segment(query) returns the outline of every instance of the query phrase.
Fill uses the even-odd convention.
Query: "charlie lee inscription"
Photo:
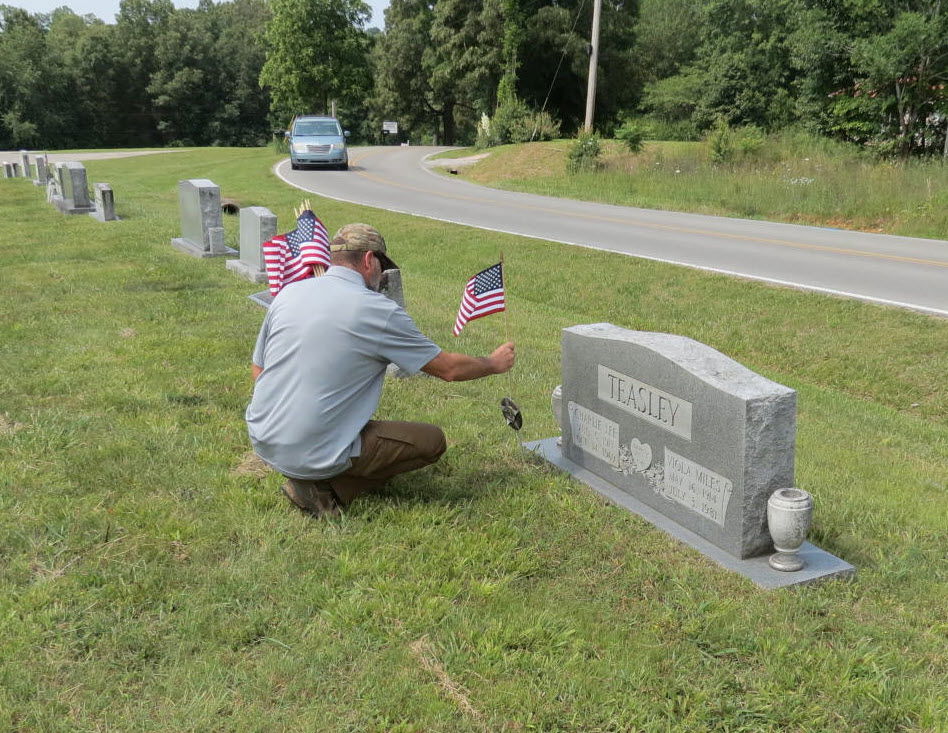
[[[573,443],[582,450],[600,459],[614,467],[619,466],[619,451],[618,424],[570,400],[567,407]]]
[[[664,452],[665,456],[664,477],[664,496],[677,502],[695,511],[723,527],[728,504],[733,488],[732,481],[672,451],[666,447]]]
[[[692,436],[692,404],[686,401],[634,378],[611,369],[600,364],[598,368],[598,398],[606,402],[690,441]]]

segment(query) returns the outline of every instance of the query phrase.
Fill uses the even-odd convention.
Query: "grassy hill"
[[[18,730],[623,731],[631,730],[840,731],[945,730],[948,725],[948,390],[948,321],[603,253],[475,230],[319,199],[312,202],[331,232],[346,222],[365,221],[380,227],[403,270],[407,306],[422,329],[447,348],[485,353],[511,333],[521,357],[512,376],[452,385],[422,378],[387,383],[379,416],[434,421],[446,427],[450,450],[439,465],[395,480],[383,494],[359,500],[339,522],[310,521],[279,496],[280,477],[251,462],[242,413],[250,395],[249,353],[264,313],[244,297],[259,288],[234,277],[220,260],[192,260],[169,245],[179,233],[176,184],[181,178],[208,177],[243,204],[269,206],[285,228],[301,196],[269,173],[276,156],[268,150],[213,149],[86,164],[92,180],[113,184],[121,223],[62,217],[24,180],[0,180],[0,342],[4,358],[0,394],[0,729]],[[857,579],[779,592],[763,592],[523,453],[517,442],[555,434],[548,394],[559,381],[559,329],[599,321],[697,338],[798,392],[797,483],[816,497],[814,542],[859,567]],[[494,260],[502,249],[508,266],[509,314],[475,321],[455,340],[450,333],[464,280]],[[517,435],[504,426],[497,402],[509,393],[523,408],[526,428]],[[236,244],[236,218],[225,217],[229,241]]]
[[[489,156],[472,166],[459,168],[459,175],[482,184],[519,191],[623,205],[777,221],[948,240],[948,168],[939,161],[882,161],[853,147],[792,131],[754,141],[758,147],[742,152],[737,138],[731,158],[725,163],[713,163],[708,142],[647,142],[640,153],[632,154],[620,141],[603,140],[599,170],[568,174],[566,167],[568,140],[488,148]],[[454,157],[471,152],[453,152]]]

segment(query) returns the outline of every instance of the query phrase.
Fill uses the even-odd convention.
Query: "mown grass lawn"
[[[209,177],[244,205],[268,205],[286,225],[300,196],[269,173],[276,156],[268,150],[215,149],[87,163],[91,181],[111,182],[122,222],[101,224],[88,217],[63,217],[25,180],[0,180],[0,341],[3,351],[0,403],[0,728],[14,730],[627,731],[631,730],[864,731],[948,729],[948,320],[784,289],[614,255],[528,240],[317,199],[312,203],[331,231],[350,221],[367,221],[381,228],[403,270],[408,308],[423,329],[445,347],[484,353],[505,337],[502,316],[475,321],[457,341],[449,334],[464,280],[505,252],[510,297],[509,328],[521,356],[513,376],[456,385],[423,378],[388,383],[379,416],[435,421],[449,433],[449,452],[438,466],[396,480],[383,494],[358,501],[340,522],[312,522],[290,508],[279,494],[280,477],[253,466],[241,416],[250,394],[249,355],[263,312],[244,297],[258,288],[226,272],[223,260],[193,260],[169,246],[179,231],[176,184],[181,178]],[[559,332],[564,326],[600,321],[691,336],[798,390],[797,483],[816,497],[815,543],[859,567],[855,581],[765,593],[521,452],[517,442],[554,434],[548,393],[559,381]],[[519,436],[505,427],[496,402],[512,394],[526,414]],[[236,244],[236,218],[227,218],[228,239]]]
[[[566,171],[567,152],[572,141],[565,140],[453,152],[456,158],[476,152],[490,152],[490,156],[469,167],[459,168],[459,175],[475,182],[507,189],[621,205],[786,222],[948,240],[948,166],[941,161],[884,161],[857,152],[855,148],[804,135],[787,133],[770,137],[759,151],[724,163],[711,162],[707,143],[657,141],[647,142],[641,152],[633,155],[620,141],[603,140],[600,170],[570,173]]]

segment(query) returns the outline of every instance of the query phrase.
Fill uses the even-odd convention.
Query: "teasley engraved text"
[[[618,407],[683,438],[691,441],[692,404],[629,376],[619,373],[600,364],[598,368],[598,397],[602,400]]]

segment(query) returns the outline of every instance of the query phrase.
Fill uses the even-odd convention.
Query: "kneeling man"
[[[441,428],[425,423],[371,420],[379,403],[387,366],[392,362],[408,373],[424,372],[447,381],[469,380],[510,371],[516,359],[513,342],[504,343],[486,358],[443,351],[419,331],[410,316],[396,302],[378,292],[383,270],[397,267],[388,257],[384,240],[377,230],[365,224],[350,224],[339,230],[331,242],[331,266],[322,277],[306,279],[285,287],[271,305],[260,330],[252,360],[254,393],[245,415],[255,453],[289,479],[282,490],[293,504],[314,516],[337,514],[362,492],[376,488],[395,475],[437,462],[447,447]]]

